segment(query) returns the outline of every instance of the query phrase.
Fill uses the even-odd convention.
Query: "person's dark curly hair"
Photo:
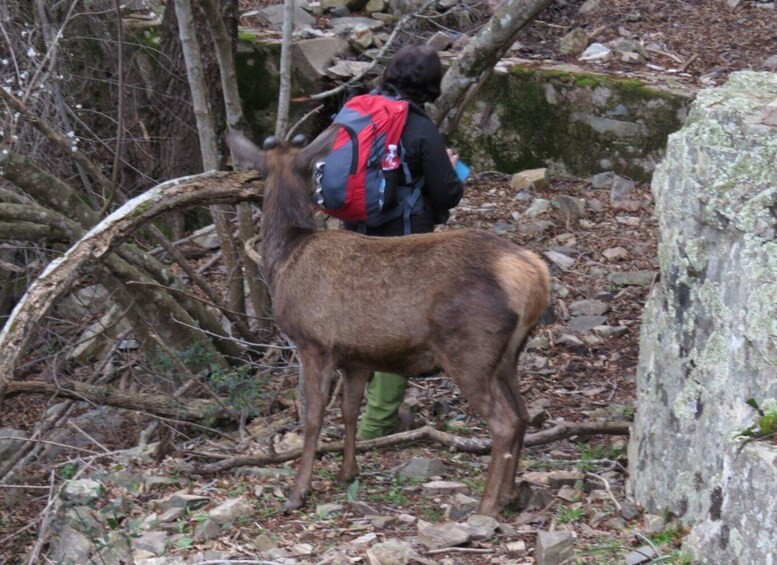
[[[439,55],[435,49],[427,45],[406,45],[396,52],[389,61],[383,73],[381,88],[388,90],[394,89],[417,104],[422,105],[427,102],[433,102],[440,94],[440,86],[442,78],[442,69]]]

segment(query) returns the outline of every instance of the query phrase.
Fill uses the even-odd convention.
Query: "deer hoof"
[[[301,508],[304,504],[304,497],[292,494],[287,499],[283,505],[282,509],[283,513],[287,513],[294,510]]]

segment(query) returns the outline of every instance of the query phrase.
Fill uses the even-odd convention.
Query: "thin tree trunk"
[[[514,42],[519,31],[533,20],[540,11],[550,4],[553,0],[506,0],[476,36],[469,42],[443,77],[441,88],[441,95],[435,102],[432,109],[433,120],[438,124],[443,135],[449,135],[454,131],[466,103],[471,99],[479,85],[483,83],[493,70],[494,66]]]
[[[289,109],[291,94],[291,56],[293,25],[294,7],[294,0],[284,0],[284,14],[282,30],[282,42],[280,66],[280,82],[278,106],[278,110],[275,130],[275,134],[279,139],[283,139],[287,133],[289,116]]]
[[[219,164],[215,126],[208,100],[200,49],[194,33],[194,22],[190,0],[174,0],[175,9],[183,53],[186,64],[187,75],[191,91],[193,108],[198,130],[203,167],[204,171],[219,170]],[[234,208],[219,206],[214,206],[211,210],[222,251],[227,274],[228,304],[231,311],[238,313],[245,313],[245,305],[242,274],[236,244],[232,235],[230,216],[235,215]]]

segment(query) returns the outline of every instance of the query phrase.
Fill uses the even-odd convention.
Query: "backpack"
[[[407,119],[409,102],[373,92],[351,98],[335,116],[333,123],[341,127],[330,152],[323,160],[316,163],[314,175],[316,184],[314,203],[327,214],[348,222],[357,223],[360,232],[365,233],[367,225],[374,228],[402,215],[405,219],[405,234],[410,233],[410,216],[420,208],[421,182],[413,183],[405,160],[400,138]],[[380,164],[388,151],[389,144],[399,148],[400,168],[404,172],[405,184],[411,186],[397,187],[395,194],[391,185]],[[394,184],[399,172],[395,171]]]

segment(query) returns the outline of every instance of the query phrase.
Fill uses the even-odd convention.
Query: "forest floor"
[[[547,187],[521,194],[511,187],[509,176],[475,173],[445,229],[472,227],[493,230],[538,253],[557,252],[573,261],[562,268],[554,266],[553,319],[536,329],[533,344],[522,357],[520,380],[528,404],[545,411],[545,429],[562,420],[577,423],[630,417],[636,408],[634,395],[641,313],[650,289],[650,281],[634,284],[613,283],[611,273],[656,272],[657,231],[649,185],[636,184],[640,208],[629,212],[612,209],[607,189],[593,188],[591,179],[552,179]],[[181,489],[208,497],[210,507],[241,496],[253,505],[254,514],[213,539],[196,538],[195,532],[205,513],[193,512],[177,520],[165,556],[189,559],[197,553],[235,559],[256,555],[261,533],[270,539],[275,563],[367,563],[369,545],[388,540],[415,540],[419,521],[443,522],[453,497],[443,494],[429,494],[418,481],[402,481],[396,472],[414,457],[440,458],[446,463],[445,480],[461,482],[475,499],[482,492],[488,456],[452,451],[432,442],[403,444],[360,453],[361,481],[346,488],[334,480],[340,456],[324,455],[316,465],[313,492],[306,508],[284,515],[278,511],[290,487],[293,462],[266,474],[228,471],[211,478],[186,475],[182,470],[198,450],[231,455],[257,452],[257,444],[250,441],[238,451],[214,435],[205,437],[187,428],[188,440],[180,439],[173,455],[159,464],[139,459],[131,467],[139,475],[175,478],[168,484],[139,492],[113,481],[96,506],[108,507],[117,499],[128,501],[134,518],[145,515],[154,500]],[[603,0],[599,9],[584,17],[579,1],[555,2],[521,33],[513,55],[541,61],[574,63],[592,71],[636,75],[671,74],[695,88],[720,84],[730,72],[743,69],[767,70],[777,44],[777,11],[772,4],[745,0],[735,9],[724,0],[655,1]],[[463,547],[435,553],[416,543],[416,562],[445,564],[535,563],[537,532],[552,530],[573,532],[577,563],[620,563],[634,548],[652,545],[663,563],[685,563],[679,548],[683,528],[633,509],[627,499],[627,439],[620,435],[569,439],[527,449],[521,462],[522,477],[537,495],[527,509],[505,511],[496,533]],[[412,382],[407,396],[417,422],[466,437],[488,437],[484,422],[472,414],[454,386],[443,376]],[[574,27],[584,27],[597,42],[630,36],[654,46],[649,61],[637,67],[613,60],[595,66],[558,53],[558,39]],[[48,496],[21,491],[6,499],[0,524],[0,563],[18,563],[35,541],[37,523]],[[276,429],[271,441],[297,446],[300,433],[293,401],[295,378],[270,383],[275,398],[273,419],[288,417],[285,425]],[[623,328],[623,334],[600,337],[570,329],[580,314],[570,305],[579,300],[595,301],[607,326]],[[39,417],[43,401],[12,407],[0,416],[0,425],[27,430]],[[130,446],[145,422],[140,416],[136,426],[125,426],[102,443],[108,449]],[[327,415],[323,441],[339,441],[342,427],[336,402]],[[581,216],[565,215],[558,196],[571,196],[586,203]],[[528,222],[524,214],[539,198],[551,202],[548,209]],[[575,480],[565,489],[550,481],[552,471],[571,472]],[[344,506],[330,515],[322,513],[322,503],[339,503]],[[249,433],[262,427],[261,418],[249,425]],[[46,472],[30,471],[45,484]],[[243,0],[246,10],[261,3]],[[110,463],[94,467],[109,472]],[[220,277],[217,263],[210,275]],[[227,432],[236,441],[238,432]]]

